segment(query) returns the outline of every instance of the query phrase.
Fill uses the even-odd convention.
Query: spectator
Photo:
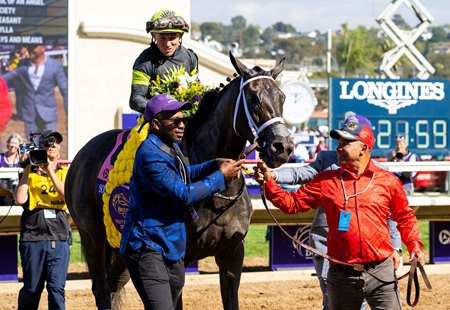
[[[382,309],[401,309],[401,302],[392,257],[394,250],[389,235],[386,219],[390,217],[397,221],[402,240],[406,244],[410,254],[410,260],[417,257],[419,266],[425,265],[425,255],[422,249],[423,244],[420,240],[418,227],[414,212],[408,205],[408,201],[399,181],[393,174],[376,166],[371,159],[371,151],[375,142],[373,132],[369,126],[358,123],[349,123],[343,128],[331,131],[331,137],[340,140],[336,150],[341,168],[320,173],[307,185],[296,192],[285,192],[273,179],[269,168],[263,163],[259,163],[255,173],[255,180],[264,185],[268,200],[276,207],[289,214],[304,212],[322,205],[326,214],[330,232],[327,239],[329,256],[350,265],[350,266],[331,261],[328,273],[327,286],[329,299],[328,304],[331,309],[359,309],[365,297],[371,308]]]
[[[23,141],[20,135],[16,133],[13,133],[8,136],[7,141],[7,151],[3,153],[0,153],[0,168],[19,168],[19,147],[23,142]],[[0,181],[1,190],[0,191],[0,205],[10,205],[13,201],[12,197],[14,189],[16,188],[18,182],[18,178],[1,178]]]
[[[395,143],[396,147],[394,151],[390,152],[388,158],[389,161],[400,162],[415,162],[420,160],[416,154],[409,151],[407,141],[405,137],[401,135],[397,135],[395,138]],[[408,196],[413,195],[414,191],[414,184],[413,179],[418,172],[403,171],[405,172],[393,172],[400,180],[402,182],[402,186]]]
[[[323,150],[327,150],[328,148],[327,146],[325,137],[321,136],[320,138],[319,136],[319,142],[316,147],[314,157],[315,158],[317,154],[318,153]]]
[[[0,156],[0,168],[3,167],[10,168],[15,167],[19,167],[19,147],[22,143],[23,145],[23,140],[21,136],[17,133],[13,133],[8,136],[8,137],[6,141],[7,145],[6,143],[7,150],[5,153],[1,153]]]
[[[183,34],[189,32],[189,26],[182,17],[176,14],[173,10],[167,9],[162,10],[157,11],[147,23],[146,27],[146,31],[151,33],[152,41],[149,48],[144,50],[135,61],[133,68],[130,101],[130,108],[142,113],[150,96],[149,89],[152,80],[156,79],[157,76],[163,77],[170,70],[176,69],[183,67],[187,73],[198,73],[198,62],[197,55],[191,50],[181,46]]]
[[[69,249],[70,237],[70,227],[67,216],[64,192],[64,184],[68,169],[58,164],[62,139],[61,134],[55,131],[46,131],[39,137],[39,147],[47,151],[48,162],[38,166],[30,165],[25,153],[21,158],[22,166],[25,166],[17,188],[14,192],[14,198],[16,203],[23,206],[23,211],[20,223],[20,230],[19,249],[23,273],[23,286],[19,292],[18,305],[18,310],[38,309],[40,298],[46,281],[49,309],[65,309],[65,284],[68,268],[70,253]]]
[[[17,115],[25,124],[25,132],[43,132],[49,130],[56,130],[58,118],[57,111],[57,104],[55,94],[55,88],[57,85],[63,97],[65,110],[67,114],[67,92],[68,88],[67,79],[61,63],[45,55],[45,49],[44,42],[40,44],[31,44],[27,46],[30,57],[21,61],[16,69],[6,74],[4,77],[9,86],[13,86],[15,90]]]

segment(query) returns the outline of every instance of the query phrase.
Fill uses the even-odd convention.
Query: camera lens
[[[402,160],[404,156],[404,154],[400,152],[398,152],[395,154],[395,158],[399,160]]]

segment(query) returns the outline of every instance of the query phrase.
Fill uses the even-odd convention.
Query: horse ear
[[[277,65],[270,71],[271,75],[273,78],[275,80],[279,74],[283,71],[284,67],[284,65],[285,57],[283,57]]]
[[[233,66],[236,70],[239,75],[242,76],[250,76],[250,71],[244,64],[234,57],[230,50],[229,54],[231,62]]]

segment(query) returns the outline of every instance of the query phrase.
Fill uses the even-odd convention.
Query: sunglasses
[[[396,137],[395,135],[395,140],[405,140],[405,137],[401,135],[397,135]]]
[[[185,125],[189,119],[189,117],[183,117],[181,118],[175,118],[171,119],[173,118],[165,119],[158,119],[158,121],[166,120],[173,121],[170,125],[175,125],[173,126],[178,127],[181,123],[182,121]]]
[[[156,29],[162,30],[167,28],[171,28],[180,29],[186,31],[190,30],[188,25],[182,17],[178,16],[173,16],[171,17],[164,17],[157,19],[153,21],[148,21],[146,27],[147,32],[150,32],[151,30]]]

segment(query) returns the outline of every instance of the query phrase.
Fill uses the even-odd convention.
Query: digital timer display
[[[395,148],[395,136],[402,135],[408,142],[408,148],[413,152],[419,155],[444,156],[450,155],[450,82],[446,80],[397,80],[375,79],[331,79],[330,96],[330,113],[329,119],[330,129],[342,128],[344,115],[348,110],[366,116],[371,122],[376,141],[372,154],[373,157],[387,157],[389,152]],[[336,140],[331,139],[330,144],[333,150],[337,144]]]

